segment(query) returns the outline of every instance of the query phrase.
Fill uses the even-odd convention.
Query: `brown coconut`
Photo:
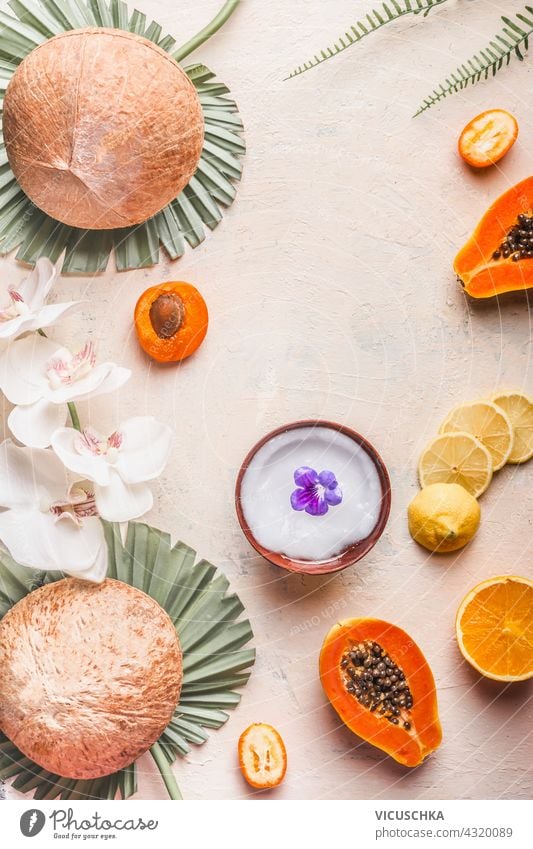
[[[116,580],[107,580],[99,585],[66,578],[38,589],[19,601],[0,622],[0,728],[25,755],[50,772],[69,778],[89,779],[107,775],[129,765],[158,739],[171,718],[179,698],[182,680],[182,656],[176,631],[169,617],[156,601],[137,589]]]
[[[86,229],[110,229],[133,225],[152,217],[180,193],[196,170],[203,146],[204,130],[203,116],[196,90],[176,61],[160,48],[142,37],[116,29],[90,28],[61,33],[37,47],[21,63],[9,83],[4,100],[3,133],[10,165],[25,194],[41,209],[54,218],[69,225]]]

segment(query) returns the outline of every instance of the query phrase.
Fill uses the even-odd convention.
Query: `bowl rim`
[[[353,565],[363,558],[375,545],[384,532],[390,514],[391,504],[391,482],[386,466],[379,453],[365,437],[348,426],[323,419],[302,419],[281,426],[267,433],[253,445],[246,455],[240,467],[235,484],[235,507],[240,527],[249,544],[266,560],[275,565],[288,571],[302,574],[319,575],[334,573]],[[255,538],[245,518],[241,500],[242,481],[252,460],[260,449],[272,439],[284,433],[306,427],[324,427],[346,435],[359,445],[370,456],[377,470],[381,485],[382,493],[378,519],[371,533],[361,540],[348,546],[337,557],[311,565],[313,561],[298,561],[264,547]]]

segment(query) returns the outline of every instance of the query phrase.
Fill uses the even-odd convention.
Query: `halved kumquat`
[[[518,125],[515,117],[503,109],[492,109],[479,114],[465,126],[460,136],[458,144],[459,155],[471,166],[477,168],[485,168],[498,162],[512,147],[518,135]]]
[[[285,746],[281,737],[277,730],[272,725],[261,723],[254,723],[243,732],[238,743],[238,753],[241,772],[248,783],[254,788],[267,789],[278,786],[284,778],[287,766],[287,758]]]

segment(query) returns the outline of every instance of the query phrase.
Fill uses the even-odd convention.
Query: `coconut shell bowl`
[[[282,426],[267,434],[254,445],[244,459],[236,481],[235,502],[238,521],[248,542],[267,561],[286,570],[302,574],[321,575],[340,571],[358,562],[376,545],[384,530],[390,513],[391,493],[390,479],[385,465],[378,452],[368,440],[351,428],[325,420],[301,420]]]

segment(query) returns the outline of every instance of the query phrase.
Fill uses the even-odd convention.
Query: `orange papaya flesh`
[[[467,293],[474,298],[488,298],[508,292],[523,290],[533,287],[533,257],[525,257],[514,261],[512,253],[507,257],[494,258],[494,253],[499,250],[507,235],[518,222],[518,214],[533,218],[533,177],[528,177],[497,198],[483,216],[473,233],[454,260],[454,270]]]
[[[378,619],[350,619],[336,624],[326,636],[320,655],[319,668],[322,685],[329,700],[341,719],[352,732],[388,754],[398,762],[408,767],[416,767],[441,744],[442,734],[438,713],[435,683],[430,667],[420,649],[408,634],[394,625]],[[381,673],[379,663],[385,668],[385,674]]]

